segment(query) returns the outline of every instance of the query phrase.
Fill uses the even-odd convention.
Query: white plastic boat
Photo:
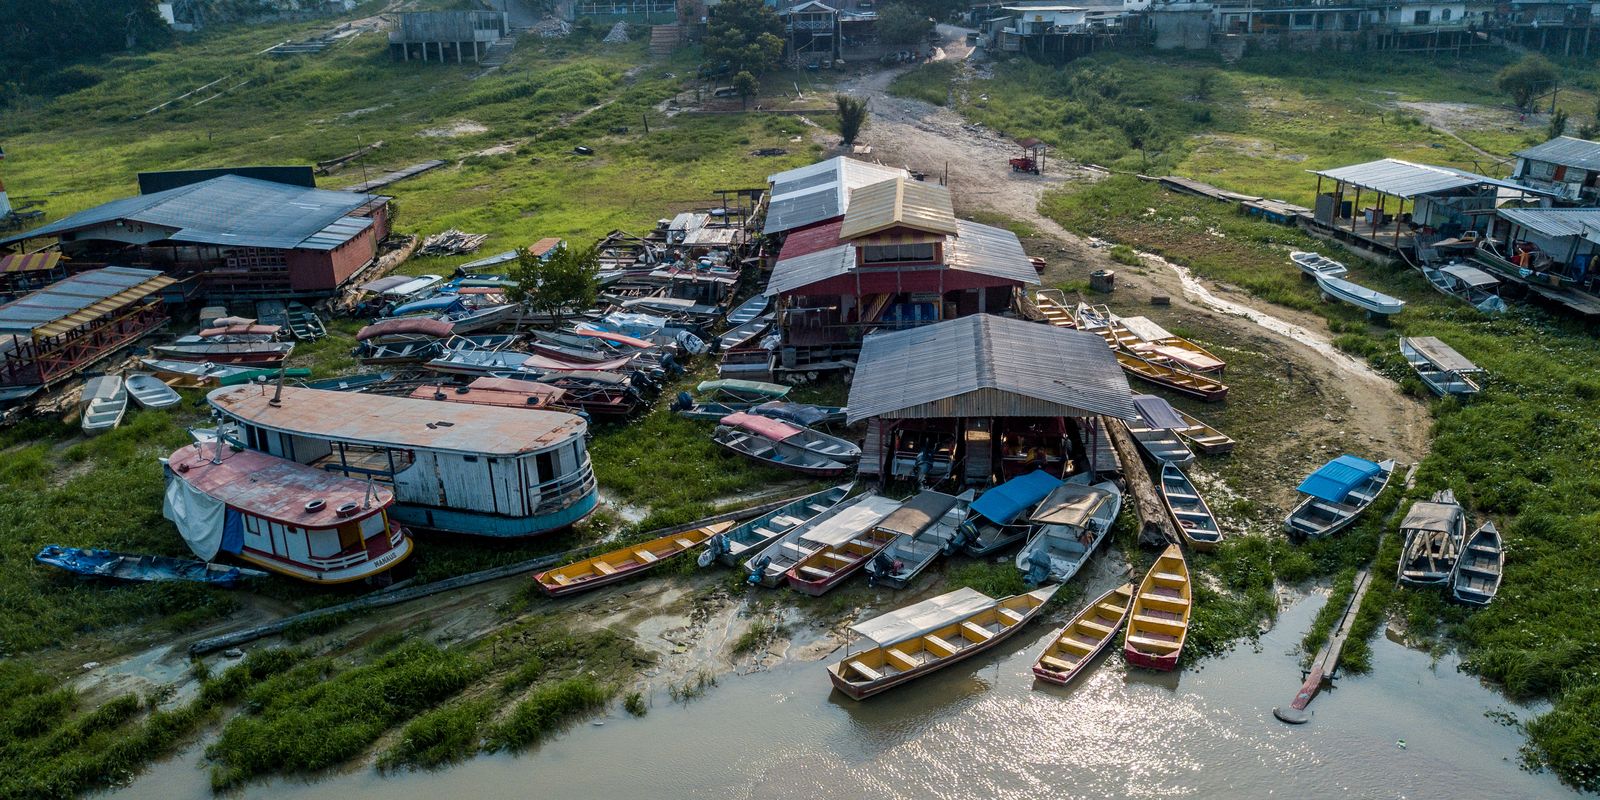
[[[134,372],[127,375],[124,380],[127,392],[135,403],[144,408],[157,409],[175,406],[181,402],[181,396],[163,381],[148,373]]]
[[[127,392],[122,378],[118,376],[97,376],[86,381],[83,391],[83,407],[81,427],[85,433],[93,435],[114,429],[119,425],[125,413],[128,400]]]
[[[1067,582],[1077,573],[1107,535],[1121,509],[1122,491],[1110,481],[1088,486],[1068,482],[1056,489],[1040,503],[1028,520],[1035,526],[1033,535],[1014,560],[1030,584],[1035,585],[1050,581]]]
[[[1337,277],[1318,275],[1316,280],[1323,293],[1330,298],[1340,300],[1377,315],[1390,315],[1398,313],[1405,307],[1405,301],[1401,300]]]
[[[1347,274],[1348,270],[1342,263],[1328,258],[1317,253],[1304,251],[1295,251],[1290,254],[1291,261],[1303,272],[1307,275],[1314,278],[1323,276],[1338,277]]]

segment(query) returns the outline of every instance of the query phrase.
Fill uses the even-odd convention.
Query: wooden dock
[[[387,173],[377,178],[345,188],[344,191],[355,193],[366,193],[389,185],[404,179],[426,172],[444,165],[444,160],[431,160],[409,166],[403,169]]]
[[[1310,720],[1311,712],[1306,710],[1308,705],[1326,683],[1331,684],[1335,677],[1343,647],[1370,583],[1370,571],[1364,569],[1355,576],[1353,590],[1337,627],[1321,650],[1317,653],[1308,670],[1303,671],[1304,682],[1289,707],[1274,707],[1273,714],[1281,721],[1291,724],[1302,724]]]

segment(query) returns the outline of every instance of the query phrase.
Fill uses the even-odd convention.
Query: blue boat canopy
[[[1329,502],[1343,502],[1350,491],[1379,474],[1383,470],[1379,464],[1346,453],[1331,461],[1307,477],[1298,487],[1298,491]]]
[[[464,307],[460,298],[454,295],[440,295],[433,297],[406,303],[396,307],[389,312],[389,316],[401,316],[419,313],[459,311]]]
[[[1009,524],[1031,508],[1064,482],[1040,469],[1030,473],[1014,478],[987,491],[972,504],[971,510],[998,524]]]

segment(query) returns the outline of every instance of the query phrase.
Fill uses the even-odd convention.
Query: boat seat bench
[[[604,561],[597,560],[592,563],[592,566],[595,572],[606,575],[614,574],[617,570]]]
[[[798,567],[797,571],[803,576],[810,576],[814,579],[823,579],[831,577],[833,573],[814,567],[807,565]]]
[[[1016,612],[1011,609],[1002,607],[997,609],[998,614],[1013,624],[1015,624],[1023,620],[1024,616]]]
[[[849,662],[850,668],[859,674],[871,681],[881,680],[884,676],[864,663],[858,660],[853,660]]]
[[[1158,648],[1166,650],[1174,650],[1178,648],[1178,642],[1159,639],[1154,639],[1141,636],[1136,635],[1128,637],[1128,642],[1140,647],[1147,647]]]
[[[977,642],[985,642],[994,635],[987,630],[974,624],[969,621],[963,621],[960,626],[962,631],[970,638]]]
[[[920,663],[902,651],[895,647],[891,647],[884,650],[886,659],[896,667],[904,671],[908,671],[919,667]]]
[[[1181,597],[1171,597],[1157,594],[1143,593],[1140,598],[1148,603],[1165,603],[1182,607],[1190,605],[1189,601]]]
[[[637,550],[635,554],[642,562],[651,563],[658,561],[659,559],[655,554],[650,551],[645,549]]]
[[[1047,668],[1057,672],[1063,673],[1071,671],[1075,666],[1052,656],[1046,655],[1040,658],[1040,663]]]
[[[947,657],[955,654],[960,649],[950,643],[941,637],[933,634],[930,634],[924,637],[925,645],[943,657]]]

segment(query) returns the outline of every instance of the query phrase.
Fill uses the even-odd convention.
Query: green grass
[[[615,691],[597,683],[594,679],[587,676],[579,676],[538,688],[526,699],[517,704],[508,717],[489,731],[488,741],[491,748],[505,750],[521,750],[540,742],[582,717],[604,708]]]
[[[952,61],[927,63],[912,69],[894,78],[889,87],[890,94],[919,100],[938,106],[946,105],[960,66]]]
[[[437,768],[465,760],[478,752],[484,721],[492,712],[492,706],[485,700],[450,703],[424,713],[413,720],[402,729],[398,742],[382,754],[378,761],[380,768],[388,770],[404,767]]]

